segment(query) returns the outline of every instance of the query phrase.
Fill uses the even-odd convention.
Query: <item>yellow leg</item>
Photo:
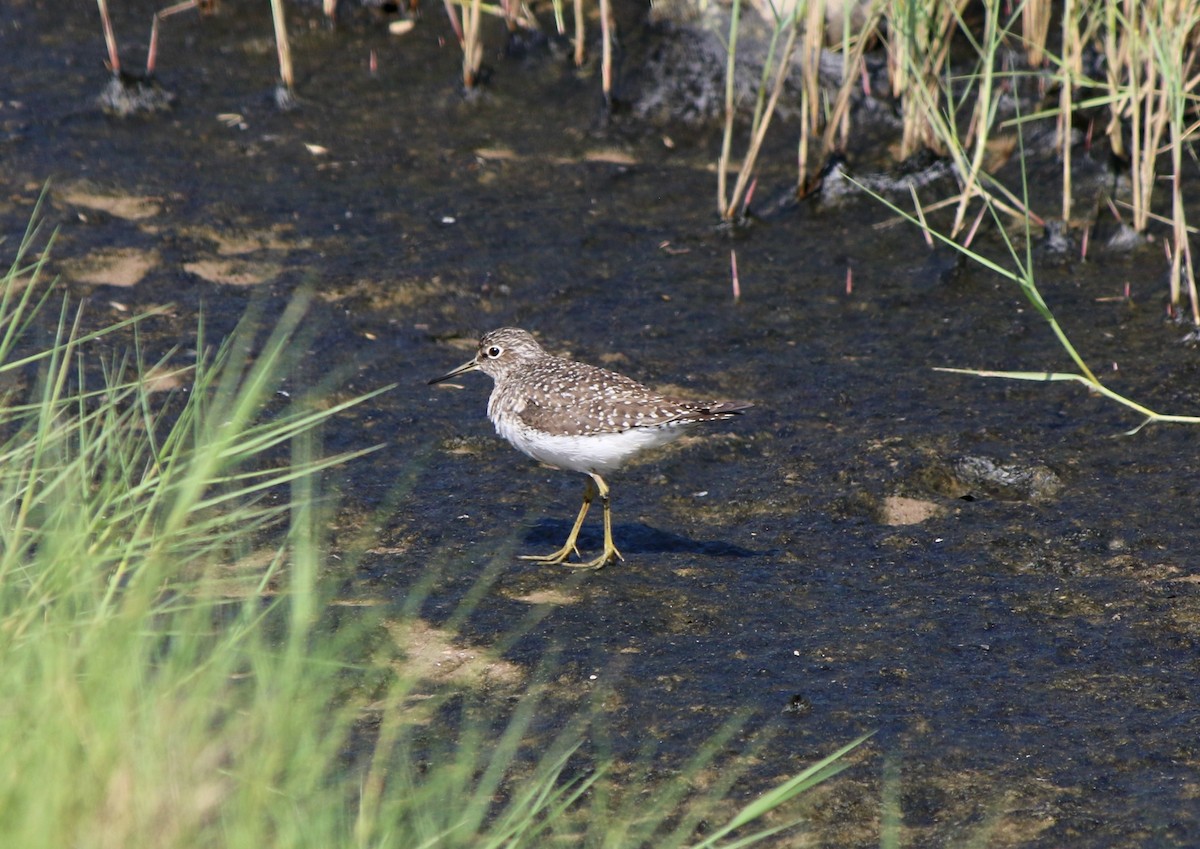
[[[617,559],[624,558],[615,546],[612,533],[609,489],[607,485],[599,475],[594,473],[589,473],[595,484],[603,505],[604,547],[600,556],[584,564],[568,564],[579,568],[598,569]]]
[[[521,555],[518,559],[544,563],[558,564],[565,562],[572,553],[579,554],[576,543],[580,530],[596,492],[593,482],[590,478],[585,486],[582,505],[572,529],[564,546],[550,555]]]
[[[616,559],[624,559],[613,543],[609,490],[608,486],[598,474],[589,473],[589,480],[586,485],[582,505],[566,542],[562,548],[548,555],[523,555],[519,559],[543,563],[562,564],[575,568],[588,569],[598,569]],[[576,544],[579,533],[590,506],[597,494],[600,498],[603,506],[604,538],[604,547],[600,556],[585,563],[571,563],[567,562],[572,553],[579,554]]]

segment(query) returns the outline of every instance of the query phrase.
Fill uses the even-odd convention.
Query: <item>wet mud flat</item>
[[[16,238],[45,179],[52,178],[48,218],[59,229],[52,268],[97,322],[170,303],[145,341],[160,351],[194,338],[199,312],[215,337],[257,301],[268,314],[302,285],[316,288],[307,383],[340,370],[346,395],[396,381],[398,387],[325,433],[331,451],[388,441],[389,449],[347,467],[329,481],[342,503],[332,530],[335,546],[363,546],[344,582],[345,596],[399,606],[419,578],[438,571],[423,612],[434,629],[485,573],[492,581],[453,645],[488,661],[471,680],[478,697],[503,703],[556,655],[541,731],[549,734],[596,699],[615,754],[632,760],[653,739],[666,763],[684,759],[738,710],[752,713],[742,741],[773,732],[744,779],[747,796],[872,728],[870,754],[812,798],[807,843],[834,846],[876,846],[883,759],[897,764],[905,837],[911,845],[959,845],[986,828],[999,846],[1195,845],[1200,838],[1200,740],[1195,430],[1157,425],[1127,437],[1134,415],[1072,386],[994,381],[934,372],[933,366],[1067,370],[1066,357],[1015,287],[898,227],[878,228],[888,213],[869,200],[784,205],[733,236],[714,227],[716,134],[597,120],[597,84],[549,50],[494,60],[497,72],[481,95],[464,99],[456,84],[458,50],[432,9],[403,40],[359,20],[333,33],[296,22],[301,108],[282,114],[274,106],[268,13],[230,4],[218,17],[165,28],[161,82],[178,96],[169,112],[119,121],[94,103],[106,80],[98,23],[55,16],[55,4],[17,1],[6,13],[4,42],[13,57],[0,130],[3,234]],[[627,560],[589,575],[515,560],[560,546],[577,506],[582,477],[538,467],[495,437],[483,411],[491,382],[476,374],[441,389],[424,383],[462,361],[479,333],[505,324],[528,328],[550,349],[694,396],[748,398],[757,406],[739,421],[695,435],[613,476],[615,537]],[[1165,412],[1200,412],[1195,346],[1165,314],[1160,245],[1039,263],[1039,286],[1077,347],[1111,386]],[[762,193],[786,194],[791,140],[781,133],[760,177]],[[488,650],[534,612],[537,617],[500,657]],[[730,250],[737,250],[742,299],[731,300]],[[590,521],[581,540],[585,554],[599,546],[599,525]]]

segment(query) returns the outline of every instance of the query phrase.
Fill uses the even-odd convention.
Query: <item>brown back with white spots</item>
[[[529,334],[516,328],[502,328],[485,335],[481,340],[476,360],[481,369],[493,376],[496,385],[489,407],[492,415],[515,415],[527,428],[569,436],[618,433],[635,428],[680,427],[697,422],[729,418],[752,405],[734,401],[703,402],[667,397],[640,383],[613,371],[547,354]]]

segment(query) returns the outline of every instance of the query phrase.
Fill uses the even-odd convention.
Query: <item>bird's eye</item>
[[[498,346],[493,345],[487,349],[486,356],[493,359],[498,358],[502,352],[502,348]]]

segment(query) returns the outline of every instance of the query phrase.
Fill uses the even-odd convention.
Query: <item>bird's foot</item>
[[[578,550],[573,541],[568,543],[558,550],[548,555],[519,555],[517,559],[534,562],[549,564],[560,564],[566,562],[572,553],[579,556]]]
[[[549,555],[520,555],[517,559],[546,564],[563,565],[573,569],[590,570],[597,570],[618,559],[623,560],[623,555],[611,544],[605,547],[604,551],[595,559],[583,563],[570,562],[569,558],[572,553],[581,557],[578,550],[574,544],[569,544]]]
[[[587,570],[598,570],[602,568],[606,565],[617,560],[624,560],[623,556],[615,546],[610,543],[598,557],[585,563],[572,563],[564,561],[564,565],[573,568]]]

